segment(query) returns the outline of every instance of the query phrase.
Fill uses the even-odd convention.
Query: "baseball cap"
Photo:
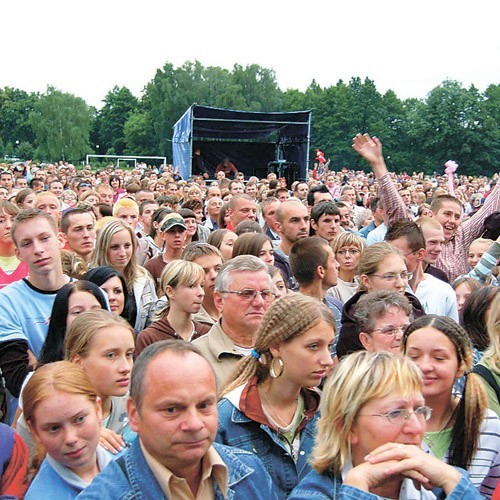
[[[162,232],[166,232],[173,228],[174,226],[178,226],[186,230],[186,226],[183,217],[177,213],[170,213],[165,216],[162,221],[160,225],[160,229]]]

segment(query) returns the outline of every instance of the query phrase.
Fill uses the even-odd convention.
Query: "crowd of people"
[[[331,161],[319,161],[307,179],[288,183],[271,172],[266,178],[247,177],[227,158],[211,179],[196,149],[192,179],[182,179],[170,165],[154,168],[140,163],[134,170],[77,168],[67,162],[39,165],[28,162],[0,165],[0,498],[115,499],[121,498],[244,499],[500,498],[500,273],[500,176],[397,174],[387,170],[380,140],[367,134],[354,137],[353,148],[370,165],[372,171],[332,170]]]

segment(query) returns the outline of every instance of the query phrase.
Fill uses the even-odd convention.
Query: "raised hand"
[[[383,175],[387,172],[387,167],[386,167],[382,152],[382,144],[378,138],[374,136],[373,138],[368,134],[360,135],[362,134],[358,134],[353,138],[353,142],[352,146],[354,150],[368,162],[369,162],[376,176],[379,177]]]

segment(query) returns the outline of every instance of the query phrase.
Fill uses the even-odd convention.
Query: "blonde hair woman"
[[[256,333],[255,348],[237,366],[230,381],[222,391],[223,397],[219,404],[219,426],[216,440],[221,443],[242,448],[257,454],[274,480],[278,498],[285,498],[298,483],[309,471],[308,456],[312,446],[320,393],[315,389],[327,375],[333,364],[330,351],[335,335],[335,320],[327,307],[315,299],[298,294],[289,294],[273,303],[266,313]]]
[[[444,489],[448,499],[470,498],[475,499],[481,498],[465,474],[422,451],[420,446],[425,430],[425,424],[431,413],[422,396],[422,380],[420,371],[412,362],[400,355],[385,353],[371,353],[364,351],[345,357],[336,367],[324,386],[320,409],[321,413],[311,457],[311,462],[313,469],[291,494],[288,499],[320,498],[325,499],[357,498],[366,500],[381,498],[437,498],[428,489],[431,485]],[[421,483],[417,490],[415,483]]]
[[[123,273],[129,294],[129,302],[126,307],[134,321],[133,325],[136,332],[140,332],[150,322],[157,299],[154,281],[146,270],[137,264],[135,255],[136,247],[136,238],[132,228],[120,220],[112,220],[101,229],[97,238],[96,244],[90,268],[107,265]]]
[[[360,283],[358,292],[345,303],[342,315],[342,325],[337,346],[337,355],[340,359],[344,355],[364,349],[359,337],[360,332],[354,316],[355,309],[360,298],[367,293],[380,290],[395,291],[406,296],[412,307],[412,314],[414,318],[420,317],[425,313],[418,299],[411,293],[405,291],[412,274],[407,269],[404,257],[401,251],[393,247],[389,243],[381,242],[367,247],[361,254],[358,267],[358,272]]]
[[[157,315],[154,322],[140,333],[137,338],[136,351],[136,357],[149,345],[155,342],[172,338],[190,341],[202,336],[209,331],[210,327],[191,319],[201,308],[205,293],[204,289],[205,273],[202,267],[193,262],[181,260],[174,260],[163,269],[160,280],[160,286],[168,300],[167,304]]]
[[[28,499],[53,498],[75,498],[110,461],[111,457],[106,451],[99,447],[100,425],[102,417],[100,399],[85,372],[80,367],[66,361],[61,361],[42,366],[36,371],[28,382],[23,392],[25,418],[37,444],[37,452],[33,459],[33,469],[37,473],[24,498]]]

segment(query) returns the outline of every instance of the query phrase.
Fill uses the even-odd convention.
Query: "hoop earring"
[[[282,374],[284,370],[284,363],[280,356],[276,358],[273,358],[270,364],[269,369],[270,376],[274,379],[275,379],[279,378]],[[274,364],[277,360],[279,367],[279,373],[276,373],[275,367]]]

